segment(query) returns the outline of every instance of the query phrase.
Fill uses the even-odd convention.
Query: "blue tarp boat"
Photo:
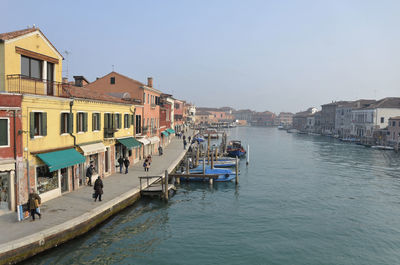
[[[235,179],[235,173],[230,170],[226,169],[216,168],[212,169],[210,168],[206,168],[205,170],[205,174],[215,175],[219,175],[218,179],[214,179],[215,182],[227,182],[232,180]],[[202,168],[198,167],[194,169],[189,170],[191,174],[202,174],[203,170]],[[203,178],[199,178],[191,177],[187,179],[190,181],[208,181],[208,179]],[[188,178],[182,177],[181,178],[182,182]]]
[[[237,141],[231,141],[227,147],[227,150],[228,156],[233,157],[241,157],[245,155],[246,153],[246,152],[242,145],[241,146],[241,142],[236,140]]]

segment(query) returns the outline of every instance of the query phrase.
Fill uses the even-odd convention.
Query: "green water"
[[[400,264],[400,156],[392,151],[381,151],[341,142],[327,137],[289,134],[274,128],[257,128],[248,127],[231,129],[229,138],[240,139],[251,148],[250,166],[246,167],[245,160],[241,161],[240,185],[236,188],[234,183],[215,183],[212,187],[205,183],[183,183],[179,187],[176,195],[167,204],[156,200],[143,200],[114,217],[97,229],[82,237],[27,261],[26,264],[233,264],[302,264],[306,265],[335,264]]]

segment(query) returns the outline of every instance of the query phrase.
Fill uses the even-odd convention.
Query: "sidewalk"
[[[96,202],[92,199],[93,187],[86,186],[44,203],[41,207],[42,217],[41,219],[36,218],[35,222],[30,222],[30,219],[21,222],[17,222],[17,213],[11,213],[0,216],[0,261],[1,255],[5,252],[14,250],[23,247],[25,242],[38,240],[30,237],[40,234],[44,237],[51,233],[60,233],[62,229],[66,230],[71,228],[71,223],[63,228],[63,225],[72,220],[74,226],[78,226],[80,222],[87,222],[95,217],[106,211],[113,212],[113,207],[117,208],[122,201],[139,193],[139,176],[152,176],[163,175],[165,171],[171,172],[183,157],[186,152],[183,148],[182,140],[175,137],[165,149],[162,156],[152,156],[152,164],[149,172],[144,172],[143,165],[143,160],[130,167],[128,174],[124,174],[116,173],[103,179],[104,191],[101,202]],[[189,135],[190,131],[185,134]]]

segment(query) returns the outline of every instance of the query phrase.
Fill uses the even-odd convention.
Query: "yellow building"
[[[22,102],[20,106],[21,114],[22,130],[18,131],[18,135],[22,138],[22,146],[16,148],[23,149],[23,160],[18,166],[19,172],[15,182],[17,188],[16,201],[20,204],[27,202],[29,188],[35,188],[44,201],[51,199],[78,188],[82,185],[86,185],[86,171],[90,164],[94,165],[92,183],[98,175],[104,177],[115,172],[118,165],[118,158],[123,157],[129,158],[131,164],[141,159],[141,151],[142,145],[134,139],[135,134],[134,121],[135,107],[129,102],[101,93],[94,93],[82,87],[76,87],[66,83],[62,85],[62,56],[38,28],[30,29],[0,34],[0,95],[22,94]]]

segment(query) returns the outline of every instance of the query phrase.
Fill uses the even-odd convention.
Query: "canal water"
[[[242,127],[230,129],[230,139],[241,139],[245,145],[250,144],[250,163],[247,168],[244,160],[240,162],[240,185],[236,188],[234,183],[214,183],[213,187],[206,183],[183,183],[179,187],[176,195],[167,203],[156,200],[142,200],[114,217],[98,228],[79,238],[27,261],[25,264],[200,264],[302,264],[306,265],[337,264],[400,264],[400,156],[392,151],[381,151],[343,142],[327,137],[290,134],[273,128]]]

